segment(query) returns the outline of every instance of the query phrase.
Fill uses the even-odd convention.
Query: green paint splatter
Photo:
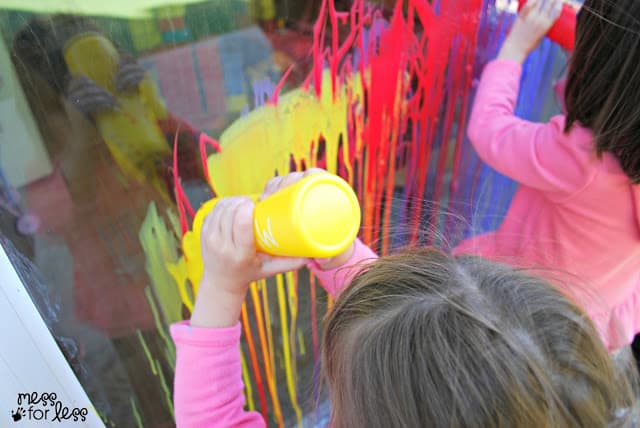
[[[151,369],[153,374],[157,376],[158,375],[158,371],[155,364],[154,363],[154,359],[141,332],[138,329],[136,332],[140,342],[142,346],[146,356],[150,364]]]
[[[175,360],[176,356],[175,355],[175,351],[171,351],[173,350],[166,348],[165,347],[164,352],[165,359],[170,366],[173,372],[175,372]]]
[[[151,291],[150,287],[145,287],[145,293],[150,304],[155,323],[158,333],[161,337],[166,346],[170,357],[169,362],[175,368],[175,347],[173,343],[167,334],[165,327],[160,317],[160,315]]]
[[[168,210],[166,213],[168,220],[169,223],[175,236],[182,236],[181,228],[179,218],[177,214],[174,210]]]
[[[176,418],[175,417],[172,399],[171,398],[171,393],[169,388],[167,384],[162,370],[159,370],[158,372],[162,388],[165,394],[165,398],[167,403],[168,408],[171,413],[172,417]],[[159,363],[156,359],[156,364],[160,365],[159,364]]]
[[[130,398],[130,402],[133,414],[135,418],[137,425],[138,428],[144,428],[144,425],[142,421],[142,417],[141,416],[138,407],[132,395]]]
[[[304,335],[300,329],[298,329],[297,332],[300,355],[301,356],[305,356],[306,354],[306,347],[304,339]]]
[[[147,214],[139,232],[139,238],[146,257],[146,267],[156,299],[167,324],[178,322],[182,319],[182,302],[175,281],[167,269],[168,263],[176,263],[179,259],[178,254],[179,242],[173,230],[168,229],[164,221],[159,215],[155,203],[151,202],[148,207]],[[170,222],[174,223],[175,216],[169,209],[167,213]]]

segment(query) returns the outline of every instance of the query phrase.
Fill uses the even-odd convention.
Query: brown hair
[[[602,344],[593,325],[579,309],[544,281],[518,270],[471,256],[452,257],[433,248],[406,252],[376,260],[358,274],[336,302],[327,319],[324,335],[323,364],[332,405],[332,427],[494,427],[515,426],[522,427],[625,426],[632,418],[633,392],[626,373],[618,370]]]
[[[640,2],[636,0],[586,0],[578,18],[576,34],[576,45],[570,63],[565,94],[565,102],[567,111],[566,132],[570,130],[576,122],[593,131],[598,155],[608,151],[618,158],[623,169],[633,183],[640,183],[640,66]]]

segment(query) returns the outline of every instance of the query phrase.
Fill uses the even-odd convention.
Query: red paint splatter
[[[279,95],[280,92],[285,82],[293,70],[295,65],[291,65],[286,71],[280,81],[277,85],[273,93],[272,98],[270,101],[271,103],[276,104],[278,103]]]
[[[199,142],[199,147],[202,164],[206,179],[208,183],[211,183],[208,166],[206,150],[206,146],[208,145],[218,152],[222,151],[221,147],[218,141],[215,140],[204,133],[200,133]]]
[[[318,97],[322,91],[322,74],[326,64],[331,72],[331,90],[335,97],[337,86],[353,77],[352,69],[358,70],[365,100],[354,100],[349,112],[349,155],[342,163],[357,165],[359,177],[352,178],[363,207],[363,238],[366,244],[376,244],[381,240],[383,254],[388,250],[388,234],[380,234],[390,223],[398,142],[410,131],[416,141],[408,145],[409,170],[405,185],[411,189],[413,197],[420,200],[424,197],[433,149],[439,147],[434,188],[428,192],[436,202],[442,197],[445,171],[453,167],[452,187],[458,173],[464,134],[459,124],[453,148],[453,165],[448,165],[454,123],[465,124],[471,81],[471,69],[482,7],[482,0],[441,1],[437,10],[430,2],[423,0],[408,0],[403,12],[402,2],[397,2],[391,19],[380,32],[374,30],[381,16],[377,11],[365,7],[364,1],[355,1],[348,17],[336,11],[333,0],[323,1],[319,18],[314,27],[313,62],[314,68],[306,85],[312,84]],[[411,242],[416,243],[422,224],[422,204],[416,204],[411,214]],[[339,21],[346,22],[350,17],[350,32],[339,42]],[[359,52],[358,64],[344,64],[353,47]],[[331,33],[329,46],[325,46],[325,33]],[[353,141],[363,141],[360,148]],[[365,42],[365,31],[370,37]]]
[[[181,231],[184,236],[188,230],[188,224],[185,211],[185,203],[189,205],[189,202],[184,194],[180,179],[178,168],[178,142],[179,130],[175,133],[173,148],[173,169],[172,171],[174,183],[174,191],[179,215]]]
[[[476,51],[483,0],[411,0],[397,2],[391,17],[383,22],[382,13],[360,0],[355,0],[349,13],[336,11],[334,0],[323,0],[313,31],[313,69],[302,86],[320,98],[322,91],[331,90],[334,101],[346,83],[355,81],[360,91],[347,87],[347,135],[342,135],[343,147],[338,152],[338,171],[352,183],[361,202],[363,213],[362,239],[369,245],[379,243],[382,254],[389,252],[390,234],[386,232],[391,224],[392,202],[396,186],[405,186],[409,200],[405,208],[407,217],[404,225],[410,228],[410,243],[415,244],[425,226],[433,230],[438,219],[437,211],[447,190],[445,186],[445,172],[452,171],[448,200],[456,193],[464,140],[464,128],[469,107],[472,82],[472,66]],[[264,390],[255,358],[255,347],[243,313],[243,322],[251,354],[263,412],[266,416]],[[295,166],[329,163],[324,149],[324,158],[317,159],[321,138],[319,134],[317,140],[308,142],[311,160],[292,159]],[[315,279],[311,279],[311,309],[314,356],[317,360],[318,344]],[[423,224],[423,205],[412,201],[422,201],[425,196],[435,200],[436,206],[429,217],[430,225]],[[322,76],[326,68],[331,72],[331,88],[322,86]],[[181,193],[176,186],[181,223],[185,215]],[[280,90],[291,68],[276,87],[272,102],[277,103]],[[202,157],[206,155],[203,145],[208,144],[219,150],[219,145],[213,140],[204,143],[202,137],[200,143]],[[404,182],[398,182],[398,168],[406,168]]]

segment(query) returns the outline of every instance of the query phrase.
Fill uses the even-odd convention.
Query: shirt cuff
[[[171,325],[170,329],[171,335],[176,345],[185,345],[216,348],[226,348],[240,344],[241,326],[239,322],[234,326],[222,328],[216,328],[194,327],[190,325],[190,321],[186,320]]]
[[[517,61],[504,59],[496,59],[491,61],[485,66],[484,73],[491,69],[492,70],[497,69],[494,71],[500,70],[501,73],[517,74],[519,79],[520,74],[521,74],[523,69],[523,65]]]
[[[362,268],[362,261],[378,259],[378,256],[358,239],[355,242],[354,251],[348,260],[340,266],[327,270],[323,270],[315,261],[310,263],[308,267],[318,279],[325,289],[332,297],[336,297],[348,284]]]

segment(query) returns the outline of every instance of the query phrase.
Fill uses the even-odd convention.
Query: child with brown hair
[[[467,240],[457,249],[457,253],[470,253],[520,266],[536,266],[563,272],[583,279],[585,292],[577,300],[593,319],[610,351],[629,345],[640,330],[640,66],[640,2],[636,0],[586,0],[578,17],[575,48],[570,60],[564,98],[567,114],[555,116],[547,123],[535,123],[520,119],[514,115],[524,60],[539,43],[559,15],[562,0],[529,0],[505,40],[497,58],[485,67],[478,89],[468,129],[469,137],[480,158],[497,171],[516,181],[520,185],[499,230]]]
[[[337,299],[326,320],[322,361],[332,407],[331,427],[506,427],[625,427],[637,423],[632,386],[628,375],[611,360],[588,316],[552,287],[527,273],[473,256],[451,256],[432,248],[411,250],[379,259],[358,240],[351,249],[334,259],[312,261],[310,265],[329,293]],[[258,413],[245,411],[240,356],[240,311],[250,282],[283,271],[302,267],[308,260],[270,257],[256,252],[252,224],[254,202],[245,198],[222,199],[205,221],[202,234],[204,274],[191,320],[172,326],[171,333],[177,347],[175,390],[176,421],[179,427],[264,427],[265,422]],[[273,180],[264,193],[269,194],[301,178],[305,174],[296,173]]]

